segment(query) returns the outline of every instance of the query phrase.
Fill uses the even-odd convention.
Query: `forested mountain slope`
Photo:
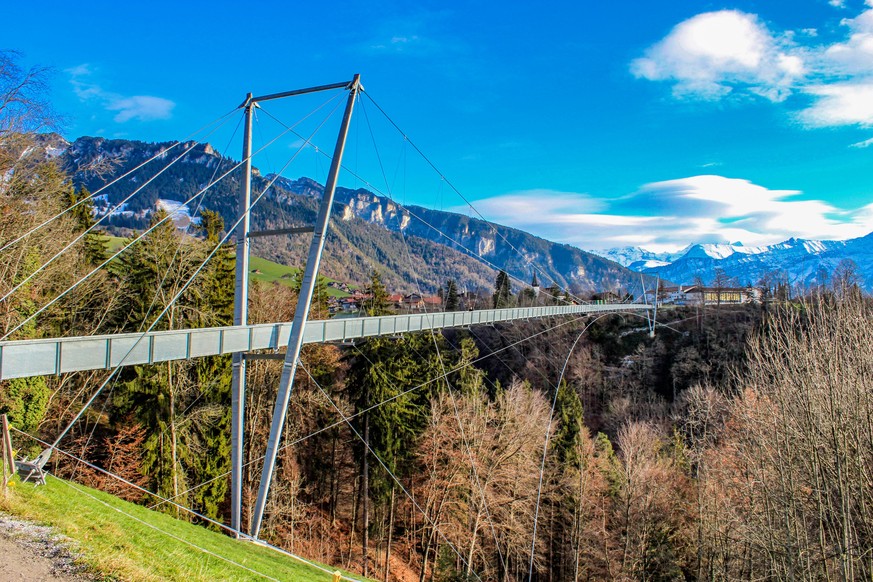
[[[406,291],[421,290],[432,292],[450,278],[469,290],[492,289],[497,269],[503,268],[516,279],[515,287],[530,280],[535,270],[542,286],[556,285],[577,292],[639,288],[639,275],[615,263],[568,245],[554,243],[517,230],[459,214],[412,206],[406,208],[364,189],[353,190],[337,188],[335,212],[322,269],[327,276],[358,283],[365,282],[374,268],[382,271],[384,281],[393,289]],[[161,200],[186,202],[213,179],[230,170],[236,162],[220,156],[209,144],[167,142],[155,144],[124,140],[83,137],[68,145],[54,143],[53,150],[77,184],[94,191],[163,150],[165,155],[101,192],[97,212],[107,212],[137,188],[142,189],[108,220],[114,228],[145,228],[150,214]],[[309,178],[294,180],[279,178],[253,211],[253,229],[268,229],[313,224],[322,186]],[[195,216],[202,207],[219,211],[229,226],[236,220],[240,170],[236,170],[188,207],[187,213]],[[254,241],[255,254],[287,264],[302,264],[307,248],[301,238],[273,237]],[[269,180],[255,171],[254,196],[265,187]],[[188,153],[149,183],[153,174],[188,149]]]

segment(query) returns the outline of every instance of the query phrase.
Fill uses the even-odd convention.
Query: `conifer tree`
[[[376,316],[389,314],[392,312],[388,300],[388,294],[386,288],[382,282],[380,273],[374,270],[371,275],[370,281],[365,289],[365,293],[369,296],[364,303],[364,310],[368,316]]]
[[[75,206],[71,212],[79,230],[84,231],[93,227],[95,223],[94,216],[94,207],[90,192],[83,186],[76,190],[70,187],[66,195],[65,202],[69,208]],[[100,229],[93,229],[83,238],[85,258],[90,264],[96,266],[102,264],[106,259],[106,237]]]
[[[445,303],[445,311],[454,311],[458,309],[459,305],[459,300],[457,286],[454,280],[451,279],[447,281],[444,301]]]
[[[208,486],[199,488],[187,498],[179,498],[210,517],[217,517],[226,497],[227,483],[224,479],[211,480],[229,469],[230,376],[231,370],[229,356],[215,356],[188,362],[183,361],[149,366],[136,366],[126,371],[122,388],[116,392],[115,411],[122,419],[132,413],[144,428],[143,470],[158,495],[178,496],[192,484],[210,481]],[[184,239],[169,221],[160,224],[122,259],[116,269],[123,282],[125,328],[146,329],[166,307],[166,312],[155,329],[230,325],[232,321],[233,293],[233,257],[229,247],[219,249],[175,303],[169,304],[216,246],[223,225],[217,220],[208,220],[207,242]],[[151,220],[155,226],[167,214],[159,212]]]
[[[443,371],[458,368],[458,358],[442,336],[428,333],[406,334],[400,340],[384,337],[371,338],[359,347],[359,356],[352,359],[347,382],[349,397],[357,412],[352,422],[369,446],[359,448],[358,455],[362,479],[362,490],[359,502],[362,507],[363,529],[368,532],[368,504],[371,499],[374,503],[374,513],[384,512],[390,502],[394,481],[381,465],[370,458],[370,449],[384,462],[390,471],[402,479],[413,469],[415,449],[408,444],[416,442],[427,426],[430,397],[449,386],[445,380],[434,381],[442,376]],[[466,369],[466,374],[454,377],[472,392],[480,390],[482,377]],[[476,358],[475,345],[469,339],[464,345],[463,357],[469,361]],[[422,384],[422,389],[408,390]]]
[[[578,446],[583,426],[583,408],[582,403],[576,391],[567,384],[566,380],[562,380],[558,391],[555,409],[555,413],[558,423],[551,445],[561,466],[568,465],[578,469],[580,461],[578,450]]]
[[[510,283],[508,274],[505,271],[501,270],[497,276],[495,284],[495,292],[493,296],[493,302],[494,308],[498,309],[511,306],[512,298]]]

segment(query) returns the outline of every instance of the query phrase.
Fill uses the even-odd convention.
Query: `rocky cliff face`
[[[604,290],[631,289],[639,288],[639,277],[614,262],[571,246],[552,242],[513,228],[495,224],[460,214],[429,209],[417,206],[404,206],[364,189],[337,188],[336,202],[342,205],[341,218],[346,221],[356,218],[382,227],[390,231],[429,240],[459,251],[497,268],[502,268],[519,279],[529,281],[535,270],[542,286],[554,284],[581,293]],[[285,182],[284,187],[305,196],[321,196],[321,187],[307,177],[299,180]]]

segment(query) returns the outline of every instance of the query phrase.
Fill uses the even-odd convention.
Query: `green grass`
[[[113,254],[122,248],[127,240],[129,240],[124,237],[120,237],[104,235],[100,237],[105,241],[107,249],[110,254]]]
[[[250,280],[270,284],[277,282],[290,287],[294,274],[301,269],[295,267],[290,267],[252,255],[249,260]],[[126,239],[122,237],[105,236],[109,252],[114,253],[122,248]],[[349,293],[333,287],[328,287],[328,295],[334,297],[348,297]],[[329,282],[335,280],[327,278]]]
[[[281,284],[290,286],[295,273],[299,272],[300,268],[287,266],[255,256],[251,256],[249,260],[250,278],[255,281],[266,283],[272,283],[277,282]],[[346,297],[351,294],[333,287],[328,287],[327,291],[329,296],[336,297]],[[334,281],[333,279],[325,278],[329,282]]]
[[[51,526],[74,541],[74,551],[81,552],[84,563],[93,571],[109,580],[151,581],[166,580],[204,581],[221,580],[243,581],[272,579],[317,582],[333,580],[331,575],[273,550],[226,536],[119,499],[103,492],[49,477],[46,486],[35,487],[29,483],[22,484],[15,479],[7,497],[0,496],[0,508],[21,518]]]

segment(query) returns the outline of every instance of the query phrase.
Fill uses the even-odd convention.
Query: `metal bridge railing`
[[[9,341],[0,342],[0,380],[99,369],[111,369],[118,366],[156,363],[223,354],[285,348],[292,328],[291,322],[278,323],[123,334]],[[644,304],[587,304],[564,306],[547,306],[468,311],[424,313],[308,321],[304,327],[303,343],[341,342],[361,338],[425,330],[467,326],[515,320],[610,311],[624,311],[648,309]]]

